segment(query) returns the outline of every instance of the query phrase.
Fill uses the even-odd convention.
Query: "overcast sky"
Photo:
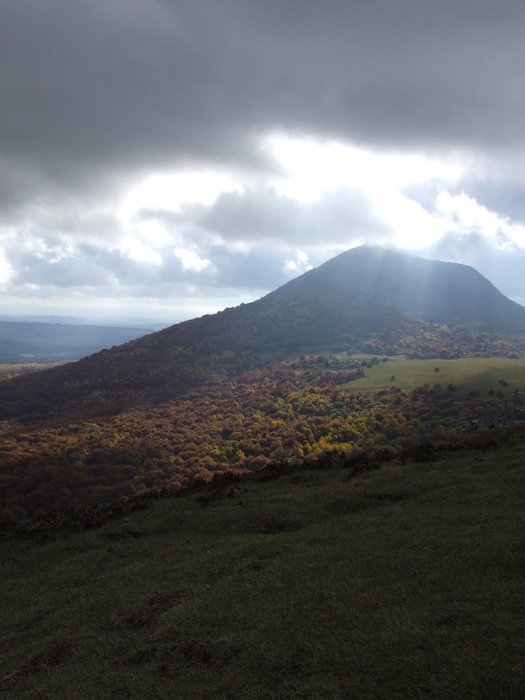
[[[0,313],[65,314],[95,318],[146,318],[176,321],[254,299],[342,251],[362,243],[384,244],[413,254],[472,264],[509,296],[525,305],[525,2],[520,0],[161,0],[0,0]]]

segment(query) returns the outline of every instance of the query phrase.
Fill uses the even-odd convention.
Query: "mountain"
[[[430,322],[453,324],[475,324],[486,329],[507,332],[525,332],[525,309],[502,294],[485,278],[472,267],[454,263],[427,260],[375,247],[362,246],[343,253],[315,269],[290,282],[269,296],[281,299],[295,295],[303,300],[316,298],[343,305],[348,301],[360,305],[368,311],[383,309],[413,315]]]
[[[55,323],[14,321],[0,320],[0,361],[6,362],[33,361],[52,361],[78,359],[106,348],[121,344],[144,335],[148,331],[141,329],[133,328]]]
[[[178,491],[198,481],[253,472],[270,463],[305,463],[322,455],[361,454],[366,463],[377,452],[395,454],[466,432],[473,422],[479,426],[501,426],[525,415],[524,361],[525,335],[520,332],[523,309],[501,296],[493,286],[470,268],[420,260],[366,247],[347,252],[253,303],[177,325],[68,364],[0,382],[0,523],[5,519],[35,517],[75,504],[114,503],[161,490]]]
[[[375,334],[380,334],[392,347],[403,335],[421,333],[426,329],[420,322],[475,328],[486,332],[525,333],[525,308],[507,298],[473,268],[463,265],[422,259],[375,247],[364,246],[347,251],[293,280],[256,302],[192,322],[184,328],[197,333],[203,338],[213,336],[220,347],[236,350],[268,351],[288,349],[292,352],[303,345],[315,347],[347,343],[357,348]]]
[[[210,379],[217,371],[246,369],[257,362],[257,355],[311,352],[333,349],[394,354],[409,353],[432,357],[455,357],[473,353],[508,352],[509,347],[501,342],[501,335],[516,334],[522,337],[525,332],[525,309],[505,297],[487,280],[472,268],[462,265],[420,259],[378,248],[360,247],[346,252],[293,280],[257,301],[179,324],[65,366],[30,376],[12,379],[3,389],[0,405],[0,416],[7,417],[22,415],[41,416],[64,411],[70,414],[79,410],[95,414],[112,413],[139,403],[167,400]]]

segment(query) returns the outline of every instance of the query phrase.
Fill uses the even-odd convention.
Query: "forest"
[[[94,502],[110,503],[161,489],[179,492],[194,481],[208,481],[218,474],[244,474],[287,459],[298,465],[326,454],[338,459],[357,451],[387,450],[393,453],[421,444],[437,444],[467,431],[473,418],[487,425],[498,416],[508,414],[513,401],[513,387],[498,385],[498,390],[460,392],[451,384],[442,387],[439,373],[433,373],[433,381],[407,391],[396,386],[394,376],[389,387],[378,390],[353,388],[373,367],[389,358],[356,359],[344,353],[340,355],[305,355],[282,361],[266,361],[263,366],[237,371],[213,372],[208,380],[170,400],[133,406],[112,416],[92,416],[92,406],[104,400],[104,393],[90,392],[72,420],[28,421],[18,417],[0,423],[0,491],[2,520],[33,518],[55,509]]]

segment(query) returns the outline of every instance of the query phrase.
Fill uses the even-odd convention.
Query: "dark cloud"
[[[350,245],[360,239],[380,242],[390,231],[360,190],[346,188],[305,204],[284,197],[264,182],[264,175],[280,169],[261,147],[261,139],[272,132],[336,139],[376,150],[412,151],[441,155],[466,151],[483,164],[477,182],[459,183],[488,208],[517,220],[524,221],[522,160],[525,153],[523,66],[525,61],[525,4],[520,0],[442,0],[436,3],[419,0],[263,0],[19,0],[0,4],[0,233],[17,281],[72,289],[78,284],[106,290],[114,283],[132,291],[179,289],[181,294],[200,278],[203,293],[230,283],[233,288],[269,288],[285,279],[284,265],[296,247],[305,248],[315,260],[315,247]],[[216,166],[253,175],[254,186],[221,196],[212,207],[188,206],[179,214],[158,213],[174,240],[159,247],[161,265],[138,261],[118,247],[118,238],[130,235],[114,214],[121,195],[148,174],[164,170]],[[183,267],[172,251],[184,245],[212,262],[199,275]],[[431,212],[435,193],[429,185],[407,193]],[[17,250],[17,237],[24,235],[45,241],[40,251],[28,245]],[[49,248],[71,245],[72,253],[54,260]],[[153,212],[143,212],[136,220],[151,218]]]
[[[501,217],[510,219],[515,222],[525,223],[525,185],[507,180],[504,176],[499,180],[491,179],[489,175],[488,179],[477,179],[469,178],[447,187],[448,192],[453,195],[459,195],[463,193],[467,193],[480,204],[489,210],[494,212]],[[412,185],[403,190],[404,194],[420,204],[428,211],[433,211],[435,200],[443,186],[434,182],[418,185]]]
[[[463,184],[463,189],[469,192],[473,197],[487,208],[495,212],[504,217],[507,217],[517,222],[525,223],[525,185],[518,184],[511,181],[494,181],[487,180],[483,181],[471,181]]]
[[[275,250],[268,246],[262,246],[246,251],[231,251],[223,246],[213,246],[209,252],[216,269],[215,280],[218,287],[235,288],[251,292],[257,297],[264,292],[282,285],[293,276],[285,270],[286,254],[281,250]]]
[[[54,181],[90,187],[95,177],[116,183],[126,170],[135,171],[195,160],[252,161],[256,158],[255,138],[270,128],[312,131],[385,146],[456,147],[524,146],[522,118],[525,98],[522,77],[525,7],[522,2],[475,0],[423,3],[419,0],[355,2],[329,0],[323,3],[293,1],[223,0],[158,2],[154,0],[46,0],[23,0],[3,4],[0,11],[1,99],[0,129],[2,154],[30,165]]]
[[[274,245],[282,241],[292,244],[306,246],[326,245],[327,240],[333,243],[349,243],[357,238],[364,237],[371,241],[388,233],[384,223],[375,215],[372,207],[363,192],[356,188],[352,189],[347,188],[326,194],[312,202],[303,203],[281,195],[271,188],[223,194],[212,207],[199,208],[194,211],[195,222],[209,231],[219,233],[224,240],[251,241],[266,241]]]
[[[224,78],[236,76],[225,66],[235,59],[229,50],[222,57],[213,2],[204,14],[197,4],[192,11],[189,3],[178,2],[164,6],[152,0],[72,2],[68,0],[51,0],[45,3],[23,0],[19,3],[3,4],[0,16],[0,40],[2,64],[1,96],[3,108],[0,116],[2,153],[45,173],[51,183],[64,183],[82,188],[97,187],[94,177],[103,179],[98,185],[117,184],[126,171],[139,171],[187,160],[233,159],[239,157],[249,129],[241,129],[227,92],[235,92],[235,82],[229,88]]]

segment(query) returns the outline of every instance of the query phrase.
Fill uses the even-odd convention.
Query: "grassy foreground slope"
[[[523,645],[525,640],[524,557],[525,434],[519,429],[475,435],[472,448],[459,452],[437,453],[432,461],[385,464],[382,469],[352,475],[350,468],[314,469],[282,474],[270,480],[268,474],[156,501],[149,508],[112,521],[100,528],[41,543],[10,534],[0,545],[2,618],[0,645],[0,689],[5,698],[178,698],[329,699],[366,698],[520,698],[525,684]]]

